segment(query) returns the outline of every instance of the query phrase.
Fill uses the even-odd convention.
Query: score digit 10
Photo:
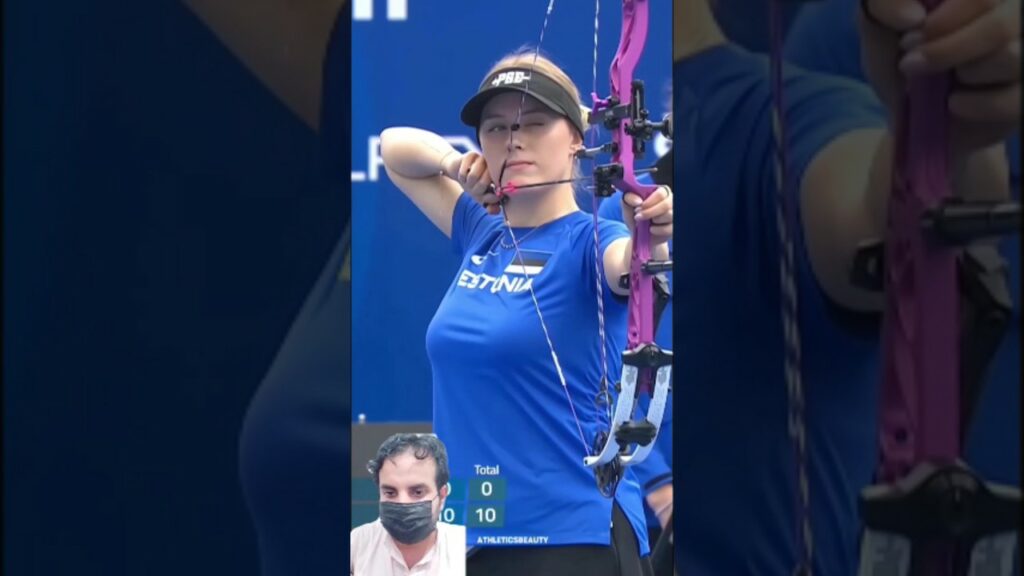
[[[467,526],[477,528],[492,528],[504,526],[504,504],[483,504],[475,503],[470,505],[467,521]]]

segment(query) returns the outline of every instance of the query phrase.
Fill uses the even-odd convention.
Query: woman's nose
[[[510,153],[514,150],[520,150],[523,148],[521,142],[514,131],[512,136],[507,144],[507,149]]]

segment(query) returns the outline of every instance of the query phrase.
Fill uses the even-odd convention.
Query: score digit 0
[[[470,490],[470,500],[504,501],[506,497],[506,480],[499,478],[489,478],[487,479],[475,479],[471,481]]]

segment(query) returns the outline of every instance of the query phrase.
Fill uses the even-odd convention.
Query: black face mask
[[[427,538],[436,526],[432,508],[433,499],[426,501],[411,503],[380,502],[380,515],[381,523],[390,535],[398,542],[409,545],[420,542]]]

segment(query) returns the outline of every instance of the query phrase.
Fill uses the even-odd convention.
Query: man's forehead
[[[411,451],[407,451],[385,459],[381,467],[379,474],[382,482],[394,485],[398,483],[405,485],[427,482],[431,484],[436,473],[436,463],[432,457],[416,458]]]

